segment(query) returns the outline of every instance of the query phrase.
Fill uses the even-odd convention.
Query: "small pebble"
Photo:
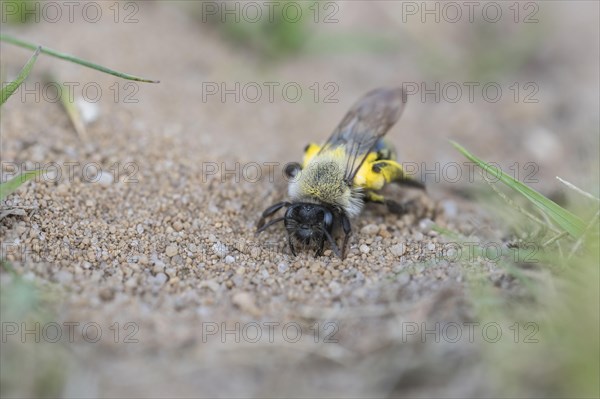
[[[379,226],[378,226],[374,224],[369,224],[362,228],[360,232],[361,232],[361,234],[372,236],[377,234],[380,231]]]
[[[55,277],[58,282],[62,284],[67,284],[72,282],[73,280],[73,274],[66,270],[62,270],[57,273],[56,273]]]
[[[397,282],[401,285],[405,285],[409,283],[411,278],[409,274],[407,273],[401,273],[398,277]]]
[[[172,257],[174,256],[178,253],[178,249],[176,245],[169,245],[169,247],[168,245],[165,252],[168,257]]]
[[[231,279],[231,280],[236,287],[240,287],[242,286],[244,282],[244,278],[239,274],[235,274]]]
[[[172,267],[165,269],[165,273],[171,278],[174,278],[176,276],[177,272],[176,268]]]
[[[278,264],[278,270],[280,273],[284,273],[288,270],[289,266],[286,262],[282,262]]]
[[[370,251],[370,247],[364,244],[362,244],[359,248],[360,252],[364,254],[368,254]]]
[[[329,283],[329,288],[333,296],[339,296],[342,292],[343,290],[341,286],[338,282],[334,281],[333,281]]]
[[[233,256],[229,255],[228,254],[225,258],[225,263],[227,264],[231,264],[235,262],[235,258]]]
[[[423,219],[419,222],[419,229],[420,229],[422,233],[426,234],[433,228],[435,224],[431,219],[427,218]]]
[[[150,283],[156,286],[162,286],[168,279],[167,275],[165,273],[161,272],[155,276],[150,278]]]
[[[445,257],[443,257],[447,260],[456,260],[457,252],[458,251],[454,248],[450,248],[445,251]]]
[[[109,287],[105,287],[101,289],[99,293],[100,299],[104,301],[111,301],[114,297],[114,289],[113,289]]]
[[[78,110],[82,120],[86,125],[95,121],[96,121],[100,113],[100,108],[97,103],[88,101],[85,98],[79,97],[74,101]]]
[[[250,255],[253,259],[257,259],[260,255],[261,251],[259,247],[252,247],[250,251]]]
[[[563,147],[557,137],[558,135],[551,131],[541,127],[537,127],[527,132],[525,143],[525,147],[534,157],[538,162],[550,162],[551,160],[558,159],[562,156],[563,151]]]
[[[214,292],[217,292],[219,289],[219,285],[216,281],[212,280],[205,280],[207,281],[203,281],[199,284],[198,288],[207,288]]]
[[[458,208],[457,203],[451,200],[443,200],[441,204],[444,214],[447,218],[452,219],[456,217],[458,213]]]
[[[398,243],[390,247],[390,251],[394,256],[399,257],[403,255],[406,251],[406,247],[405,244],[401,243]]]
[[[260,311],[255,304],[254,298],[250,293],[246,292],[237,292],[232,298],[232,303],[237,306],[242,310],[247,312],[254,316],[260,315]]]
[[[226,256],[227,255],[229,251],[228,247],[224,244],[220,242],[217,241],[212,247],[212,252],[213,250],[214,254],[222,258]]]
[[[125,283],[125,287],[130,289],[135,288],[138,284],[137,279],[133,277],[130,277]]]
[[[93,180],[104,186],[108,186],[112,184],[114,182],[114,178],[113,174],[108,171],[100,171],[98,175]]]

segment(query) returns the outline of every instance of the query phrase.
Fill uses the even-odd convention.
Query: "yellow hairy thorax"
[[[367,154],[363,162],[357,171],[350,187],[345,180],[349,168],[352,168],[352,162],[360,162],[362,157],[351,159],[352,155],[348,153],[344,147],[324,148],[321,152],[321,146],[314,144],[310,144],[306,147],[303,160],[302,169],[294,181],[290,182],[288,191],[291,198],[298,201],[320,202],[336,206],[345,210],[349,215],[354,216],[361,212],[364,195],[371,198],[378,197],[374,192],[381,190],[388,183],[394,181],[403,175],[402,167],[394,159],[393,150],[384,147],[389,153],[386,157],[375,151]]]
[[[343,148],[339,148],[331,151],[325,151],[318,154],[318,150],[314,152],[309,159],[305,156],[303,167],[300,173],[290,182],[288,190],[291,198],[296,201],[319,202],[335,206],[344,210],[351,216],[355,216],[359,214],[362,207],[362,200],[360,192],[348,186],[344,180],[347,159],[346,154]],[[312,148],[307,148],[308,153]]]
[[[384,170],[378,173],[374,172],[372,167],[374,162],[378,161],[378,154],[375,152],[371,152],[367,156],[364,162],[356,174],[352,184],[358,188],[362,188],[368,190],[381,190],[385,184],[393,179],[390,170]],[[309,166],[314,161],[318,163],[326,159],[330,159],[334,160],[342,170],[341,173],[343,177],[345,168],[347,164],[347,159],[348,155],[344,148],[338,147],[333,150],[318,154],[321,147],[315,144],[309,144],[306,149],[303,161],[303,168]]]
[[[313,197],[327,203],[345,203],[347,195],[350,195],[350,190],[344,180],[345,164],[345,153],[342,148],[334,151],[324,152],[315,156],[307,163],[298,177],[298,182],[303,194]]]

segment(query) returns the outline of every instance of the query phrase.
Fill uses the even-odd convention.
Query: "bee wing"
[[[379,138],[383,137],[399,118],[406,102],[406,94],[401,88],[391,89],[380,88],[369,92],[352,107],[323,146],[320,151],[325,151],[343,146],[347,154],[347,159],[344,176],[346,183],[350,186],[356,174],[362,165],[367,155],[372,149]]]

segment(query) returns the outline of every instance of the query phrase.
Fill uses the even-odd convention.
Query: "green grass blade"
[[[112,75],[125,79],[130,80],[151,83],[159,83],[159,81],[140,77],[116,71],[105,67],[76,57],[68,54],[63,53],[44,47],[39,46],[13,37],[8,35],[0,35],[0,40],[9,43],[25,48],[34,49],[41,47],[41,52],[57,58],[72,62],[90,68]]]
[[[80,113],[74,101],[68,98],[68,94],[65,94],[67,89],[64,85],[60,84],[61,91],[61,95],[60,100],[78,136],[81,140],[85,140],[87,136],[85,125],[83,121]]]
[[[489,165],[469,152],[463,147],[455,142],[451,141],[452,145],[467,158],[489,173],[499,178],[504,184],[525,196],[532,203],[546,214],[560,227],[569,233],[572,237],[577,238],[581,236],[585,229],[585,223],[575,215],[526,185],[501,171],[499,168]]]
[[[4,183],[0,184],[0,200],[2,200],[15,191],[23,184],[29,180],[33,179],[41,173],[41,170],[35,170],[33,171],[28,171],[23,173]]]
[[[600,199],[585,191],[571,183],[565,180],[558,176],[556,176],[556,180],[557,179],[562,183],[574,191],[583,196],[596,202],[600,202]]]
[[[34,64],[41,50],[41,47],[37,47],[36,51],[21,70],[18,76],[15,81],[9,83],[5,86],[1,88],[0,93],[0,105],[4,104],[9,97],[14,93],[27,77],[31,71]]]
[[[85,141],[87,137],[86,127],[79,110],[75,102],[75,97],[71,98],[67,89],[63,84],[58,81],[55,77],[51,75],[47,75],[46,80],[59,86],[60,101],[68,116],[80,140]]]

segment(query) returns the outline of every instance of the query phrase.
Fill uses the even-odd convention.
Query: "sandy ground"
[[[23,206],[27,216],[7,216],[0,223],[4,256],[27,279],[52,288],[60,297],[48,322],[79,322],[75,342],[52,348],[60,353],[63,385],[57,391],[66,396],[138,397],[143,396],[374,396],[478,396],[506,392],[483,355],[487,342],[483,339],[433,342],[407,334],[409,328],[436,328],[478,320],[467,284],[474,274],[491,281],[502,298],[521,298],[521,288],[496,263],[477,258],[455,263],[443,250],[451,240],[430,229],[433,223],[481,241],[492,240],[505,249],[507,235],[486,211],[468,199],[471,188],[465,170],[457,181],[441,172],[448,163],[464,161],[446,140],[455,139],[483,158],[508,167],[517,163],[521,179],[533,171],[533,186],[549,196],[562,189],[553,176],[560,175],[583,187],[592,186],[598,155],[598,7],[597,3],[540,5],[539,23],[525,26],[506,19],[491,32],[504,39],[485,39],[487,23],[423,24],[418,20],[402,21],[400,3],[341,2],[336,24],[312,24],[305,51],[270,62],[248,49],[233,46],[211,26],[181,11],[191,3],[169,6],[158,3],[141,3],[135,24],[115,23],[108,16],[95,25],[82,20],[4,27],[3,31],[122,70],[161,80],[160,84],[125,85],[125,81],[47,57],[40,57],[28,85],[40,82],[46,70],[65,82],[95,83],[102,89],[97,118],[87,126],[87,138],[79,138],[58,103],[13,97],[3,106],[1,125],[3,182],[14,165],[56,162],[62,174],[34,181],[5,201],[5,207]],[[373,87],[442,82],[499,82],[505,95],[496,103],[485,101],[478,90],[473,102],[463,99],[455,103],[411,96],[403,117],[390,133],[404,161],[432,169],[438,162],[438,174],[427,176],[428,196],[390,187],[390,196],[416,198],[418,212],[399,218],[371,205],[356,221],[348,258],[342,262],[329,252],[316,260],[307,250],[294,257],[288,251],[282,226],[255,238],[255,222],[264,207],[284,198],[286,186],[281,171],[285,162],[299,160],[305,143],[325,139],[355,100]],[[286,101],[279,88],[270,102],[265,91],[258,102],[206,95],[206,83],[227,85],[274,82],[298,84],[304,91],[299,102]],[[29,52],[1,43],[2,67],[11,77],[26,60]],[[478,64],[493,56],[492,48],[517,62],[476,74]],[[519,99],[529,92],[522,84],[535,82],[537,103],[514,102],[511,84],[521,84]],[[43,393],[45,388],[34,388],[4,381],[3,395]],[[93,321],[103,333],[97,343],[88,343],[80,328]],[[337,88],[336,103],[323,102],[329,86]],[[519,393],[546,395],[536,383]],[[316,82],[321,91],[317,102],[310,88]],[[127,103],[124,95],[131,92],[138,103]],[[17,370],[39,370],[27,362]],[[99,167],[98,179],[84,177]],[[10,284],[12,277],[3,272],[2,284]],[[257,164],[263,176],[254,179]]]

